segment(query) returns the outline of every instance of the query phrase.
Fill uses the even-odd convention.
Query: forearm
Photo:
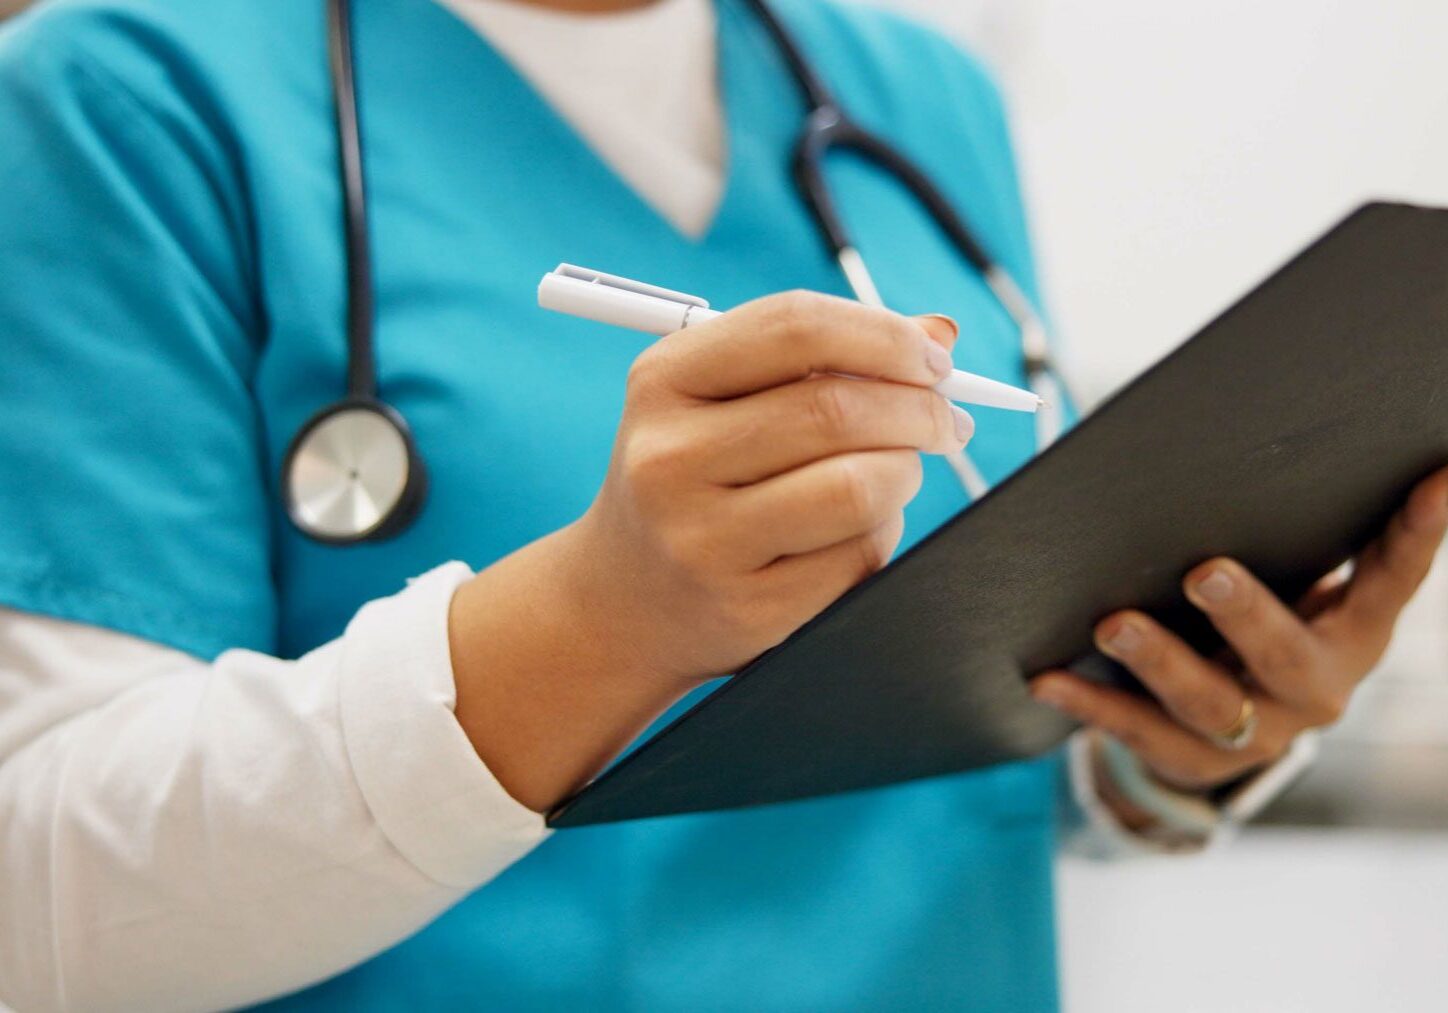
[[[686,682],[661,672],[648,646],[659,639],[647,616],[623,615],[610,591],[629,578],[627,574],[601,572],[596,559],[588,558],[576,525],[543,538],[482,571],[457,591],[450,614],[450,643],[458,691],[457,718],[483,761],[513,797],[536,811],[545,812],[586,782],[688,689]]]
[[[295,662],[232,651],[210,665],[172,654],[173,666],[30,737],[0,763],[0,1001],[24,1009],[228,1007],[255,1001],[324,978],[405,938],[531,848],[543,835],[541,821],[506,796],[474,753],[453,716],[446,625],[447,602],[467,570],[457,565],[429,574],[401,595],[365,606],[343,637]],[[3,708],[12,721],[47,695],[43,686],[16,679],[0,683],[27,689]]]

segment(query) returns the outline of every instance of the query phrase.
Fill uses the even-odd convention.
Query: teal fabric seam
[[[204,622],[192,613],[156,605],[87,579],[84,584],[49,573],[38,567],[22,567],[0,564],[0,601],[18,610],[47,615],[70,621],[103,626],[170,646],[207,661],[229,647],[247,645],[246,623],[220,624]]]
[[[141,150],[156,143],[163,148],[174,148],[178,142],[161,129],[158,122],[162,114],[119,77],[73,59],[66,68],[74,73],[77,84],[110,111],[109,121],[114,128],[130,134],[139,141]],[[254,326],[238,313],[238,308],[230,305],[204,275],[196,264],[183,252],[176,260],[194,274],[195,290],[215,302],[240,330],[254,332]],[[217,202],[228,218],[235,219],[230,201],[225,198],[225,186],[197,164],[199,174],[213,191]],[[236,262],[254,271],[252,258],[237,250]],[[255,295],[254,279],[247,279],[247,290]],[[245,234],[245,230],[234,229],[233,234]]]

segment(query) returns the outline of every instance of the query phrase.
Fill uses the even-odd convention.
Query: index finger
[[[791,292],[755,300],[707,322],[670,335],[659,348],[668,368],[670,384],[680,392],[704,399],[727,399],[801,380],[815,373],[837,373],[929,387],[948,375],[952,367],[950,355],[918,321],[893,312],[844,299],[812,292]]]

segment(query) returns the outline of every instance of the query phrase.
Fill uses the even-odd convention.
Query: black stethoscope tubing
[[[405,528],[420,510],[426,492],[426,472],[403,416],[379,398],[375,345],[375,289],[369,237],[368,202],[359,110],[350,0],[327,0],[328,36],[343,213],[347,292],[346,317],[347,358],[345,398],[314,413],[293,439],[283,463],[281,483],[289,517],[305,535],[329,544],[349,544],[388,538]],[[1011,275],[993,259],[927,175],[896,148],[854,122],[805,58],[796,41],[764,0],[746,0],[776,45],[807,106],[805,122],[794,152],[792,170],[800,194],[823,239],[859,300],[884,305],[841,217],[824,172],[825,159],[833,151],[853,151],[897,179],[921,205],[968,264],[975,270],[1019,329],[1026,375],[1035,392],[1054,404],[1067,396],[1053,366],[1041,319]],[[976,498],[987,490],[983,477],[963,454],[951,461],[969,494]],[[336,515],[335,503],[350,495],[349,510],[340,511],[356,523],[318,521],[327,511],[308,507],[323,502]],[[1055,420],[1038,415],[1037,449],[1049,443],[1059,430]],[[366,475],[376,459],[402,474]],[[338,485],[335,490],[318,486],[319,475]],[[332,455],[319,465],[319,451]],[[372,492],[361,488],[374,477]]]
[[[928,177],[894,147],[854,122],[803,56],[792,36],[764,0],[747,1],[771,36],[807,103],[806,121],[794,157],[795,179],[821,232],[834,255],[854,246],[839,214],[823,172],[823,162],[832,149],[854,150],[903,183],[976,271],[984,275],[993,268],[993,261]]]
[[[329,55],[334,77],[334,109],[340,179],[343,190],[343,209],[347,282],[346,330],[348,346],[347,393],[354,398],[376,397],[377,382],[374,343],[375,300],[369,238],[369,215],[355,72],[355,53],[349,3],[329,0]]]

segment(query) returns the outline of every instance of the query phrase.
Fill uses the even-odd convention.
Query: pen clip
[[[630,279],[561,262],[553,273],[559,276],[689,306],[708,308],[709,304],[706,299]]]

